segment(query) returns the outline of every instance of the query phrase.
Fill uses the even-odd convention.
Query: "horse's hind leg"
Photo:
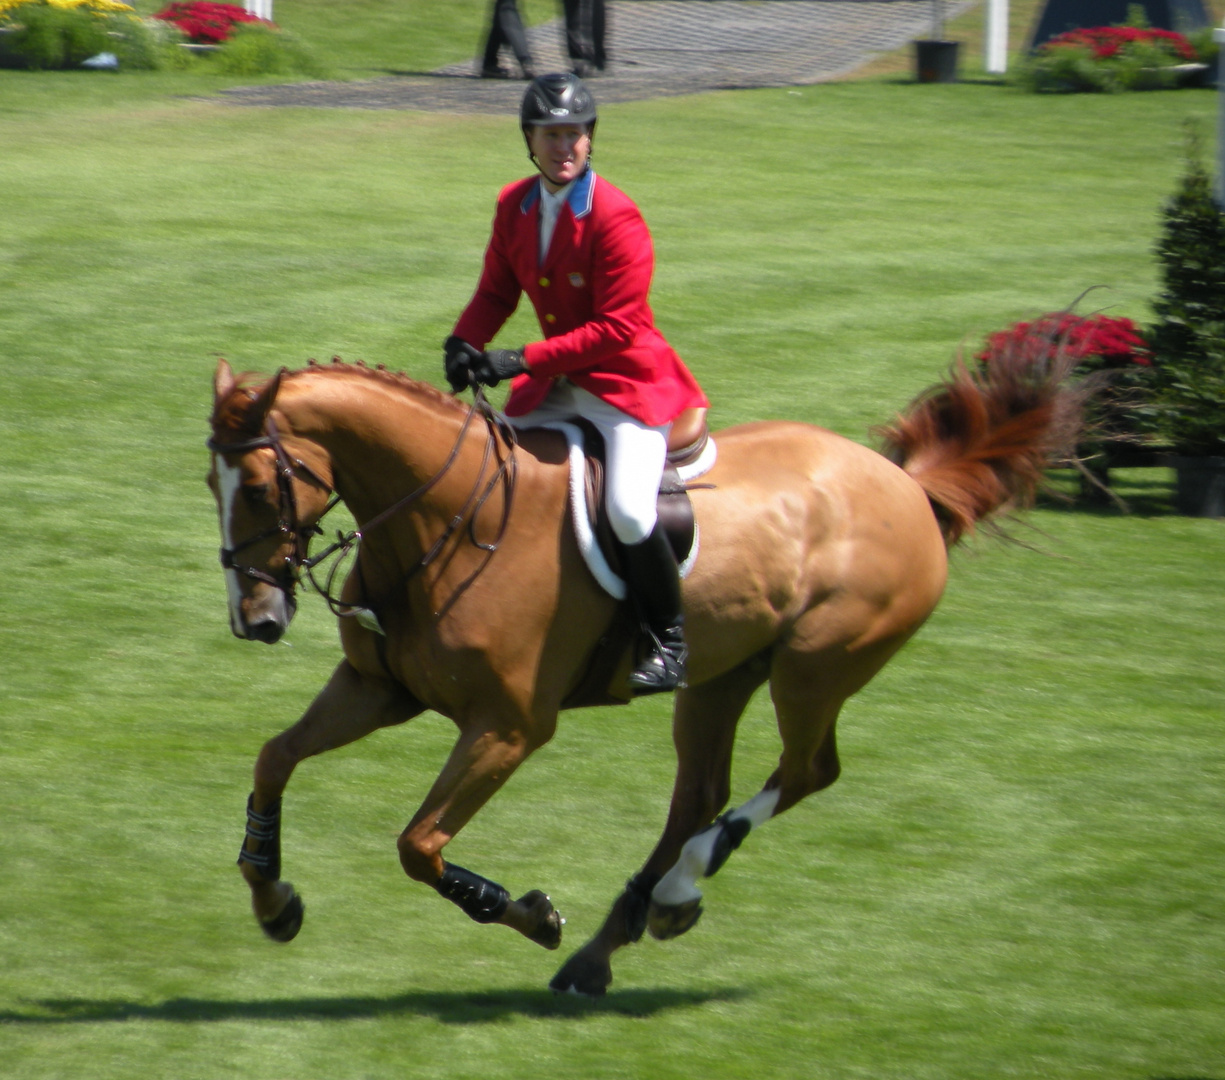
[[[239,853],[238,865],[251,890],[254,914],[267,935],[277,941],[291,941],[301,927],[304,908],[291,884],[280,879],[280,819],[281,797],[297,764],[307,758],[350,743],[378,729],[402,722],[421,712],[423,707],[403,689],[387,681],[364,678],[345,660],[337,667],[330,680],[298,722],[265,744],[256,762],[253,791],[248,801],[246,837]]]
[[[639,940],[645,928],[650,891],[662,872],[674,863],[686,839],[713,820],[729,799],[732,752],[737,722],[753,694],[765,679],[769,663],[764,657],[754,659],[716,679],[676,694],[673,724],[673,737],[678,759],[678,769],[668,818],[662,837],[641,871],[629,882],[625,891],[618,897],[599,932],[566,962],[549,985],[554,991],[603,996],[612,979],[611,956],[618,949]]]
[[[653,888],[647,927],[660,940],[678,936],[693,926],[701,912],[698,878],[713,876],[752,830],[814,793],[834,783],[840,772],[835,735],[836,720],[846,699],[869,681],[905,639],[899,637],[852,652],[840,644],[819,648],[800,648],[790,643],[775,651],[770,676],[771,693],[783,747],[778,767],[759,793],[686,841],[675,864]]]

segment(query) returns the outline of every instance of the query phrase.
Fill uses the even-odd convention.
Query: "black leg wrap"
[[[496,922],[503,914],[510,900],[509,894],[505,888],[461,867],[451,864],[444,864],[443,874],[434,887],[439,894],[459,906],[470,918],[479,923]]]
[[[628,881],[622,901],[622,909],[625,931],[630,942],[634,943],[640,940],[647,926],[647,917],[652,891],[660,879],[660,875],[643,871]]]
[[[730,812],[717,818],[714,827],[719,829],[708,866],[703,876],[708,877],[713,876],[724,864],[732,852],[738,848],[751,830],[753,824],[746,818],[732,818]]]
[[[253,811],[253,794],[248,798],[247,811],[246,838],[255,841],[255,852],[249,851],[246,841],[241,847],[237,862],[240,866],[244,862],[252,864],[266,881],[277,881],[280,877],[280,820],[281,802],[279,798],[261,813]]]

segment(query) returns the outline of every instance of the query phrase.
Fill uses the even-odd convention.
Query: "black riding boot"
[[[677,563],[662,526],[657,523],[650,536],[639,544],[622,548],[625,575],[631,598],[643,626],[646,650],[629,678],[630,687],[639,695],[671,691],[685,686],[687,650],[683,634],[683,619]]]

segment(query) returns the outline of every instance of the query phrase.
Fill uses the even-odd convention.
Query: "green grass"
[[[234,864],[252,762],[261,742],[298,716],[338,657],[331,619],[308,599],[282,648],[247,646],[229,637],[203,445],[215,353],[254,370],[342,353],[441,382],[439,344],[474,286],[496,189],[526,166],[513,120],[417,114],[243,109],[189,99],[230,83],[213,77],[0,73],[0,568],[0,1044],[4,1075],[19,1078],[413,1077],[1028,1078],[1225,1078],[1225,934],[1221,916],[1225,551],[1222,524],[1172,515],[1168,474],[1144,469],[1120,477],[1135,514],[1043,504],[1020,534],[1033,548],[977,544],[955,556],[948,594],[924,632],[844,712],[842,781],[754,835],[708,888],[707,914],[692,935],[623,952],[611,995],[599,1005],[550,997],[544,987],[566,951],[585,939],[654,841],[666,808],[672,769],[666,702],[576,714],[452,846],[454,859],[519,890],[547,888],[569,921],[563,954],[548,954],[500,928],[480,928],[401,874],[393,843],[449,749],[450,723],[432,715],[302,765],[286,799],[285,867],[309,905],[302,937],[282,948],[261,939]],[[657,242],[657,320],[711,392],[718,426],[769,415],[814,421],[859,438],[942,371],[960,344],[1105,285],[1088,303],[1145,321],[1154,290],[1157,215],[1178,174],[1181,118],[1214,119],[1212,92],[1038,99],[985,83],[922,88],[889,78],[789,91],[719,94],[603,108],[596,165],[641,202]],[[370,39],[335,45],[338,67],[419,69],[468,55],[482,5],[393,56],[395,37],[442,15],[370,3]],[[767,698],[746,715],[734,773],[737,802],[756,792],[778,752]],[[325,5],[278,0],[278,18],[304,36]],[[522,312],[503,338],[516,345],[535,332]]]

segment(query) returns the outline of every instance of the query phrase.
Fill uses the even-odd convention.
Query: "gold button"
[[[542,276],[539,280],[539,286],[546,288],[550,286],[550,280],[546,277]]]
[[[556,316],[553,314],[545,314],[545,321],[551,324],[556,322]]]

